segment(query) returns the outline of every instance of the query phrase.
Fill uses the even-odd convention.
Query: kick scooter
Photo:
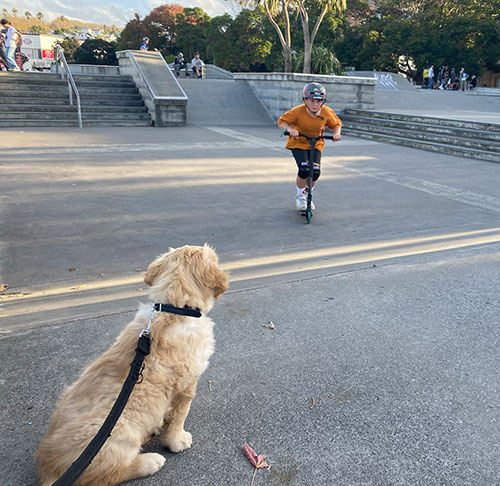
[[[309,166],[308,179],[307,208],[301,211],[301,215],[306,217],[306,223],[309,224],[311,220],[312,216],[312,210],[311,208],[312,198],[313,168],[315,155],[314,150],[316,142],[321,139],[326,139],[333,140],[333,136],[329,135],[323,135],[316,137],[310,137],[304,134],[299,133],[298,136],[306,138],[310,144]],[[289,130],[285,130],[283,135],[290,135]]]

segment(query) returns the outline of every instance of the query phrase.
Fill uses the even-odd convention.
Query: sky
[[[143,18],[154,8],[164,3],[177,4],[187,7],[201,7],[212,17],[226,13],[233,15],[237,13],[236,1],[232,0],[177,0],[165,1],[143,0],[122,0],[118,2],[107,2],[103,0],[62,0],[0,0],[0,12],[4,7],[10,12],[13,7],[18,10],[17,16],[24,16],[24,12],[28,10],[34,17],[37,12],[43,12],[45,20],[50,21],[62,15],[66,17],[88,22],[122,27],[133,17],[136,12]]]

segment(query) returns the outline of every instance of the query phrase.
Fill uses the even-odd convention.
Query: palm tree
[[[3,17],[6,18],[9,16],[8,12],[9,11],[5,8],[2,9]]]
[[[41,22],[43,19],[44,18],[44,14],[42,12],[38,12],[36,15],[37,19]]]
[[[29,30],[29,20],[32,16],[31,12],[27,11],[24,13],[24,17],[25,16],[27,20],[28,28]]]
[[[18,12],[19,11],[15,8],[12,8],[11,10],[14,17],[16,17],[16,16]]]

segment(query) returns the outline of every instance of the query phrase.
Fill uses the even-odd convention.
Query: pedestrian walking
[[[0,23],[3,29],[6,29],[5,36],[5,55],[7,66],[7,70],[16,72],[21,70],[17,64],[15,56],[18,43],[22,40],[22,36],[19,31],[15,29],[10,21],[6,19],[1,19]]]

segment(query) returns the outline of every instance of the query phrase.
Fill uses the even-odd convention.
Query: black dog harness
[[[157,303],[152,305],[151,313],[147,327],[141,331],[134,359],[131,364],[129,373],[125,381],[121,391],[108,416],[99,430],[96,435],[81,454],[72,464],[68,469],[52,486],[72,486],[90,464],[105,443],[124,409],[131,393],[136,383],[140,383],[139,379],[140,377],[142,382],[142,372],[144,368],[143,361],[150,351],[150,326],[156,312],[163,312],[199,318],[203,315],[198,309],[194,309],[187,307],[181,308],[166,304]]]

